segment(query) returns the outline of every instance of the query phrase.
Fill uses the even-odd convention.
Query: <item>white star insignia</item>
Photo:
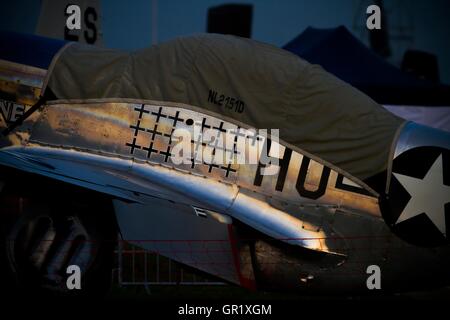
[[[442,153],[432,165],[426,175],[423,179],[419,179],[399,174],[393,173],[403,186],[407,190],[411,197],[409,201],[399,217],[396,224],[409,219],[423,213],[425,213],[439,230],[446,236],[445,209],[444,205],[450,201],[450,186],[444,185],[443,180],[443,168]]]

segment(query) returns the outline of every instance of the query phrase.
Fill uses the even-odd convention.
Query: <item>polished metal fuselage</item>
[[[447,270],[447,248],[433,250],[412,246],[394,235],[382,219],[378,202],[378,194],[356,178],[307,152],[280,140],[280,160],[290,154],[290,161],[279,161],[277,174],[260,176],[260,164],[231,164],[213,165],[203,162],[176,164],[172,161],[172,150],[177,142],[173,135],[175,130],[182,129],[192,134],[197,125],[201,130],[212,129],[218,137],[227,130],[244,133],[251,145],[252,128],[245,125],[193,106],[167,102],[118,99],[106,100],[52,101],[33,114],[20,126],[6,137],[0,138],[0,165],[38,174],[108,194],[114,199],[119,223],[125,237],[130,242],[146,235],[152,239],[151,230],[157,215],[152,213],[152,207],[171,208],[159,202],[170,201],[180,212],[187,208],[203,208],[220,225],[228,226],[238,221],[271,238],[302,250],[310,250],[335,257],[334,262],[325,266],[319,264],[306,268],[312,280],[306,286],[294,269],[291,275],[293,286],[302,289],[331,290],[339,291],[366,290],[367,266],[377,265],[382,269],[383,284],[392,288],[411,279],[426,282]],[[10,94],[1,96],[3,116],[0,120],[0,130],[7,126],[8,103],[15,103],[27,108],[39,97],[45,71],[3,62],[0,65],[0,91]],[[243,284],[239,270],[215,272],[210,266],[192,263],[186,258],[168,253],[170,257],[233,282]],[[161,225],[169,239],[184,239],[170,224],[178,224],[176,213],[172,213],[172,221]],[[193,233],[202,239],[202,234],[208,234],[208,240],[215,235],[193,222]],[[218,227],[216,234],[220,240],[228,240],[226,232]],[[206,145],[192,141],[190,145],[200,151],[206,149]],[[155,245],[136,241],[144,248],[155,249]],[[286,271],[286,266],[275,267],[267,272]],[[234,257],[227,257],[231,266]],[[263,141],[268,137],[258,136]]]

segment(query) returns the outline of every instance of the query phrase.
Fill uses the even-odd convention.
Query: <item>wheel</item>
[[[0,198],[0,204],[2,210],[0,262],[5,280],[3,287],[7,287],[20,295],[43,296],[102,296],[109,290],[112,278],[113,257],[117,231],[110,202],[101,196],[82,191],[63,193],[61,188],[56,195],[50,192],[51,196],[40,193],[35,196],[5,191]],[[68,271],[68,267],[73,265],[79,267],[81,274],[81,289],[68,289],[67,280],[72,273]]]

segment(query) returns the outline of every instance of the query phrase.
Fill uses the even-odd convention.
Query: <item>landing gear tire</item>
[[[51,199],[43,197],[25,197],[12,194],[2,195],[0,205],[8,211],[2,218],[0,234],[0,262],[4,279],[2,287],[8,288],[9,292],[32,297],[100,297],[105,295],[110,288],[112,277],[113,257],[117,232],[109,210],[107,201],[99,201],[98,197],[77,198],[73,201],[67,198],[61,197]],[[81,289],[73,288],[77,282],[75,277],[70,278],[74,273],[68,266],[76,266],[80,271],[80,281]]]

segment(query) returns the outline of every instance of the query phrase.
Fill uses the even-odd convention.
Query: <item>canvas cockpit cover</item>
[[[362,180],[386,169],[390,150],[395,135],[403,120],[390,113],[365,95],[325,71],[319,66],[310,64],[291,53],[263,43],[231,36],[205,34],[179,38],[156,46],[130,53],[78,44],[67,46],[55,59],[48,76],[47,85],[59,99],[96,99],[107,98],[167,101],[195,106],[236,120],[258,129],[279,129],[281,139],[326,161]],[[243,101],[244,108],[239,110],[225,103],[231,99]]]

